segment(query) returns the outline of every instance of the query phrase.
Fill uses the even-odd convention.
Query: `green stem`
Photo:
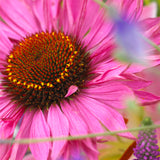
[[[143,37],[146,42],[152,46],[158,51],[160,52],[160,47],[158,46],[152,41],[146,37]]]
[[[107,4],[102,1],[98,0],[93,0],[102,7],[108,10],[109,9],[111,9],[106,5]]]
[[[10,139],[6,139],[0,140],[0,143],[11,144],[15,143],[22,144],[39,143],[55,141],[70,140],[75,140],[79,139],[92,138],[102,136],[115,135],[121,133],[130,132],[134,132],[142,130],[151,129],[160,128],[160,125],[149,125],[151,126],[146,126],[135,128],[128,129],[126,130],[122,130],[110,132],[99,133],[95,134],[91,134],[76,136],[60,137],[53,138],[53,137],[46,138],[42,138],[28,139],[30,138],[26,139],[14,139],[16,140]]]

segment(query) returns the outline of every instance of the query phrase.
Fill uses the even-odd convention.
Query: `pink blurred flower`
[[[115,47],[112,22],[105,16],[104,11],[100,6],[91,0],[65,0],[62,2],[59,0],[0,0],[0,14],[5,23],[0,22],[0,60],[1,82],[0,87],[1,91],[0,104],[0,139],[12,138],[17,124],[21,124],[15,139],[28,138],[38,138],[81,135],[91,133],[99,133],[105,131],[101,123],[110,131],[127,129],[123,117],[117,110],[124,109],[123,100],[129,96],[138,95],[140,100],[146,104],[159,100],[159,97],[153,95],[139,90],[149,85],[150,83],[129,73],[131,71],[137,72],[137,68],[143,69],[140,67],[134,68],[126,66],[115,61],[112,57],[112,52]],[[79,149],[91,159],[97,159],[98,153],[96,147],[95,139],[74,142],[60,141],[22,145],[16,144],[4,144],[0,145],[0,159],[22,160],[29,146],[34,159],[57,159],[64,155],[67,160],[74,151]],[[130,21],[138,21],[141,16],[143,7],[141,0],[108,0],[107,5],[114,5],[121,12],[125,12],[125,14]],[[157,42],[160,36],[155,33],[159,26],[156,18],[143,20],[146,30],[146,35],[150,38]],[[121,133],[120,135],[126,137],[133,138],[130,133]]]

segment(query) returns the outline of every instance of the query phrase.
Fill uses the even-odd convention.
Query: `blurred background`
[[[135,146],[135,142],[134,140],[130,140],[117,136],[108,136],[104,138],[105,143],[99,143],[99,147],[100,155],[99,159],[102,160],[132,160],[136,157],[133,156],[133,149]],[[153,120],[154,124],[160,124],[160,103],[155,104],[150,106],[140,106],[135,102],[137,101],[129,100],[130,101],[126,102],[127,107],[125,111],[121,114],[123,115],[125,120],[128,127],[128,128],[132,128],[139,127],[144,117],[149,117]],[[160,67],[158,68],[154,68],[146,70],[142,73],[147,79],[154,82],[151,86],[146,89],[158,95],[159,94],[160,96],[160,89],[158,89],[160,84],[160,76],[159,72],[157,72],[160,68]],[[160,0],[144,0],[144,5],[146,6],[155,3],[157,6],[157,16],[160,16]],[[156,131],[158,138],[158,145],[160,148],[160,129],[156,129]],[[134,132],[132,133],[137,139],[138,133],[138,132]],[[154,70],[155,72],[152,71]],[[108,142],[106,141],[109,140]]]

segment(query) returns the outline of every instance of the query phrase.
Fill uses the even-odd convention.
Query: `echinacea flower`
[[[157,141],[156,130],[154,129],[147,129],[143,131],[141,131],[139,132],[138,137],[136,148],[134,148],[134,155],[139,159],[134,159],[137,160],[142,160],[140,159],[147,160],[160,160],[160,157],[157,156],[160,156],[160,152],[158,151],[159,147],[158,148]],[[142,123],[142,125],[147,126],[152,125],[152,122],[150,118],[145,118]]]
[[[3,20],[0,24],[0,60],[1,82],[0,87],[1,91],[0,104],[0,139],[13,138],[15,128],[19,123],[19,129],[15,139],[30,138],[39,138],[82,135],[83,134],[105,132],[101,124],[111,131],[126,129],[126,125],[122,115],[117,111],[124,108],[123,100],[129,96],[140,95],[139,99],[146,102],[144,103],[157,101],[160,98],[146,92],[137,93],[139,89],[143,88],[150,84],[144,80],[130,76],[121,76],[121,73],[128,67],[117,62],[112,58],[112,54],[114,47],[113,25],[110,20],[106,18],[103,8],[91,0],[12,0],[0,0],[0,15]],[[88,139],[76,142],[58,141],[42,143],[29,144],[0,144],[0,159],[22,160],[28,147],[35,159],[40,159],[45,160],[50,159],[54,160],[63,157],[69,159],[75,149],[80,149],[79,153],[86,153],[90,159],[97,159],[98,154],[96,146],[96,139]],[[126,11],[126,16],[131,20],[137,20],[140,16],[142,8],[142,1],[119,0],[117,9]],[[133,138],[130,133],[120,133],[121,136]],[[116,4],[118,1],[110,0],[106,4]]]

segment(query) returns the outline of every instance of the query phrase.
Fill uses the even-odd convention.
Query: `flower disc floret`
[[[79,88],[83,87],[84,82],[87,76],[88,65],[86,53],[81,44],[75,39],[70,36],[68,36],[61,32],[50,32],[52,33],[44,32],[40,32],[25,38],[14,46],[8,57],[6,69],[2,74],[6,75],[3,81],[3,85],[6,86],[5,91],[12,99],[12,100],[27,106],[37,107],[43,109],[44,107],[48,107],[53,103],[59,103],[65,96],[68,90],[71,85],[75,85],[79,87]]]

